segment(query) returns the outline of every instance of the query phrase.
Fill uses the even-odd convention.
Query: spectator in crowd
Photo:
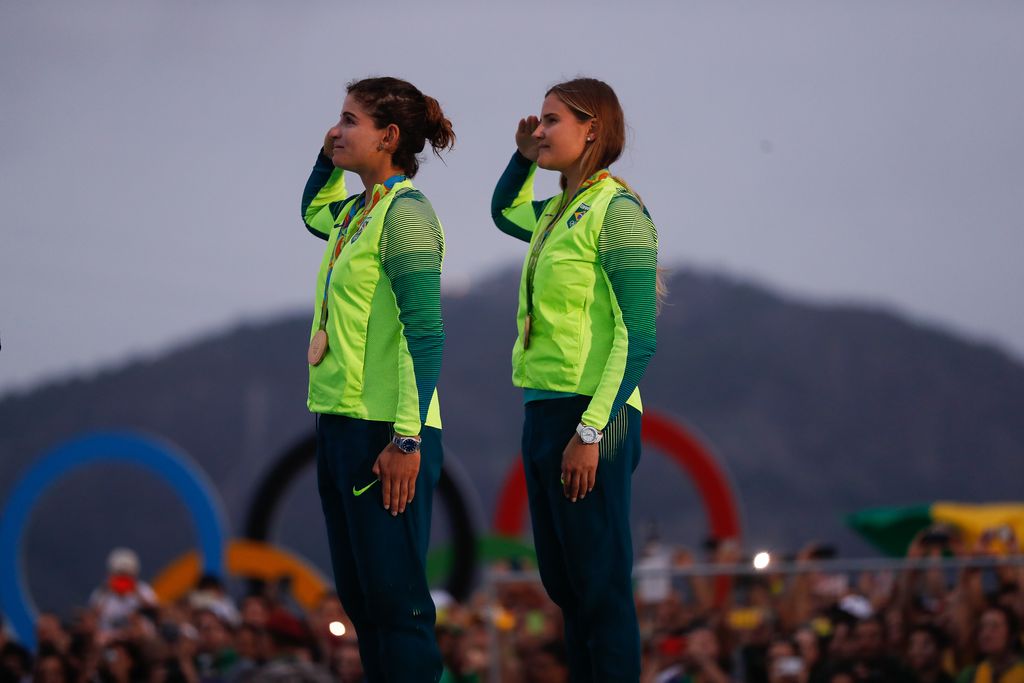
[[[104,683],[146,683],[148,679],[149,669],[138,646],[130,641],[118,640],[107,645],[103,653],[103,658],[99,668],[99,682]]]
[[[243,672],[258,668],[265,662],[269,641],[269,636],[264,629],[244,623],[238,628],[235,642],[238,659],[238,671]]]
[[[358,644],[353,635],[341,638],[332,651],[330,666],[339,683],[361,683],[366,680],[359,653]]]
[[[48,648],[61,655],[66,654],[70,643],[70,638],[59,618],[56,614],[43,612],[36,619],[36,641],[41,652],[44,648]]]
[[[228,594],[222,581],[218,576],[206,574],[200,578],[195,589],[189,597],[190,604],[193,609],[210,611],[214,614],[224,623],[232,627],[239,625],[241,618],[234,602]]]
[[[687,675],[682,680],[686,683],[728,683],[730,679],[725,662],[721,658],[721,648],[716,634],[709,624],[699,623],[686,632],[685,651],[685,668]]]
[[[71,683],[74,678],[74,674],[68,662],[60,652],[50,646],[41,646],[35,662],[32,679],[33,683]]]
[[[199,636],[197,629],[189,622],[180,622],[169,620],[161,625],[160,632],[165,645],[164,651],[158,659],[157,669],[162,683],[198,683],[200,679],[196,664]]]
[[[268,662],[245,680],[254,683],[326,683],[332,680],[329,671],[324,667],[314,663],[315,644],[307,624],[286,610],[278,608],[271,613],[267,626],[271,644]]]
[[[242,622],[257,628],[262,629],[266,627],[271,613],[271,603],[268,598],[260,594],[252,594],[244,598],[241,603],[241,616]]]
[[[0,650],[0,683],[22,683],[32,672],[33,660],[32,654],[25,648],[16,642],[5,642]]]
[[[856,648],[856,656],[854,668],[859,681],[883,683],[912,683],[912,678],[909,672],[898,660],[887,653],[885,648],[886,640],[886,629],[884,619],[876,614],[858,621],[854,627],[853,638]]]
[[[549,640],[530,652],[524,667],[524,683],[569,683],[569,673],[566,648],[564,642],[560,640]]]
[[[915,683],[953,683],[953,679],[943,668],[943,659],[947,645],[948,639],[942,630],[937,625],[925,623],[918,625],[911,629],[908,642],[907,659],[910,668],[914,675]]]
[[[202,679],[229,680],[235,676],[239,663],[239,658],[234,645],[234,634],[231,626],[218,614],[208,609],[197,610],[194,620],[198,625],[198,637],[196,662],[199,674]]]
[[[769,647],[767,651],[767,674],[769,683],[807,683],[808,677],[807,667],[799,652],[798,647],[794,641],[787,639],[777,639]]]
[[[1020,640],[1019,619],[1012,611],[1001,605],[992,605],[982,612],[977,631],[977,645],[982,658],[978,664],[965,668],[958,679],[958,683],[1024,683],[1024,663],[1020,656]]]
[[[99,630],[101,637],[110,638],[118,631],[128,626],[129,617],[137,610],[143,607],[156,607],[157,599],[151,587],[138,578],[140,567],[138,556],[134,551],[126,548],[115,548],[108,557],[107,564],[108,575],[105,584],[97,588],[90,598],[90,604],[96,612],[99,620]]]
[[[804,625],[799,628],[794,635],[794,641],[797,646],[798,652],[807,670],[807,683],[826,683],[827,672],[822,656],[821,638],[811,625]]]

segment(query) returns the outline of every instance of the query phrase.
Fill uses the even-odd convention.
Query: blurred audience
[[[1024,566],[998,561],[992,569],[971,568],[955,571],[930,568],[890,572],[828,573],[808,564],[834,556],[833,549],[813,543],[793,558],[807,569],[790,575],[765,571],[731,577],[671,576],[666,570],[694,565],[692,553],[651,541],[642,551],[635,591],[643,645],[643,683],[1024,683],[1020,622],[1024,615]],[[137,554],[121,547],[110,554],[107,581],[66,621],[54,613],[40,613],[35,626],[36,652],[30,652],[0,630],[0,683],[255,683],[335,681],[361,683],[365,680],[354,630],[337,597],[327,593],[306,611],[290,594],[287,581],[265,586],[252,585],[238,603],[222,580],[204,575],[186,598],[161,605],[150,587],[140,580]],[[512,571],[530,565],[524,560],[494,564],[491,571],[505,578],[462,604],[436,590],[437,636],[446,669],[441,683],[566,683],[569,675],[561,614],[538,583]],[[1017,540],[1003,529],[985,534],[968,548],[950,529],[928,529],[911,542],[907,557],[918,559],[963,556],[1002,558],[1019,555]],[[711,545],[705,564],[730,566],[742,561],[738,544],[728,541]]]

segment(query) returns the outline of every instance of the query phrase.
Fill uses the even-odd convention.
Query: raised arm
[[[499,180],[492,196],[491,213],[495,225],[503,232],[525,242],[529,242],[541,215],[546,202],[534,200],[533,181],[536,165],[517,151],[513,156]]]
[[[440,299],[440,276],[444,245],[442,229],[430,204],[419,191],[408,191],[393,200],[385,219],[381,239],[381,261],[394,293],[403,330],[402,356],[399,360],[399,387],[398,408],[394,428],[396,433],[407,436],[419,435],[434,394],[441,364],[444,337]]]
[[[597,389],[583,417],[583,423],[601,430],[614,417],[635,390],[656,348],[657,270],[657,232],[649,215],[636,198],[627,193],[621,193],[612,199],[604,219],[598,245],[599,260],[613,295],[613,308],[617,323],[612,349]]]
[[[517,149],[501,177],[492,195],[491,212],[494,223],[501,231],[528,243],[536,228],[546,202],[534,200],[533,178],[536,170],[537,143],[532,134],[539,124],[539,119],[535,116],[529,116],[519,121],[515,136]]]
[[[301,214],[305,225],[310,232],[324,240],[328,239],[342,205],[347,196],[343,170],[335,167],[321,148],[304,189],[301,202]]]

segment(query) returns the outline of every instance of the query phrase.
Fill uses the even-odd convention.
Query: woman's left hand
[[[394,516],[405,511],[406,507],[414,499],[416,482],[420,464],[420,450],[406,454],[393,443],[387,446],[378,457],[372,469],[381,482],[384,507]]]
[[[565,496],[574,502],[582,498],[593,489],[596,481],[596,473],[599,461],[599,444],[584,444],[578,435],[574,435],[563,452],[561,478]]]

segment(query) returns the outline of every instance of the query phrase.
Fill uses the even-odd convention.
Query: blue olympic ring
[[[143,467],[171,486],[191,512],[198,536],[205,572],[217,575],[224,574],[224,545],[227,538],[227,522],[218,493],[203,471],[185,454],[168,444],[150,438],[124,433],[97,433],[63,444],[36,462],[15,485],[0,515],[0,605],[17,637],[29,649],[34,650],[36,646],[34,629],[36,610],[29,596],[20,560],[22,534],[34,506],[43,492],[57,480],[75,470],[100,461],[129,463]]]

